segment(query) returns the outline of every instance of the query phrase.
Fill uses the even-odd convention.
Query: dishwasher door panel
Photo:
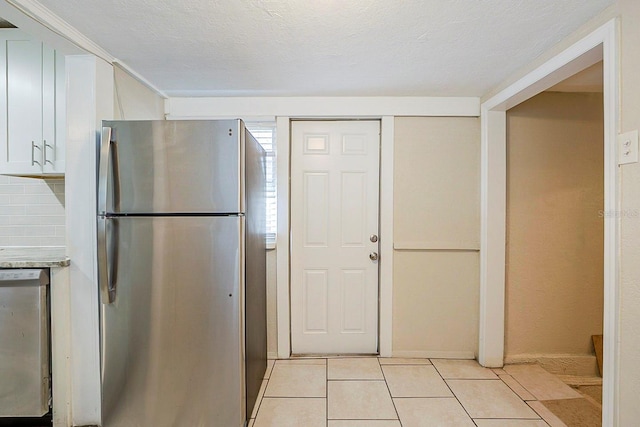
[[[10,284],[3,284],[0,280],[0,417],[41,417],[49,411],[49,348],[47,286],[35,284],[15,286]]]

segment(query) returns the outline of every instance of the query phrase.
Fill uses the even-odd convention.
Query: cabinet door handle
[[[52,165],[53,165],[53,162],[47,159],[47,148],[49,148],[53,150],[54,156],[54,162],[55,160],[55,150],[54,146],[51,145],[46,142],[46,140],[44,140],[43,160],[43,164],[45,165],[48,163]]]
[[[41,148],[37,145],[36,145],[34,141],[32,141],[31,148],[31,153],[32,157],[31,164],[33,166],[36,164],[42,166],[41,163],[36,160],[35,159],[35,149],[41,150]]]

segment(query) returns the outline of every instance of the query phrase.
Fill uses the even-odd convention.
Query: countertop
[[[66,254],[66,247],[8,247],[6,248],[0,248],[0,268],[38,268],[61,267],[69,266],[70,261]]]

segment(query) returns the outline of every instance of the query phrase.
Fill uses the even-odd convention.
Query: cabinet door
[[[0,78],[0,174],[19,175],[63,175],[65,168],[64,142],[66,137],[65,92],[66,88],[64,64],[64,56],[58,54],[52,49],[18,30],[0,30],[0,74],[6,78]]]
[[[44,160],[42,125],[43,86],[42,71],[42,43],[30,40],[7,40],[5,45],[6,51],[6,111],[7,123],[6,132],[7,144],[3,159],[6,163],[6,172],[13,173],[28,173],[41,174]]]
[[[65,79],[64,56],[56,52],[50,47],[43,45],[42,54],[42,124],[43,174],[55,174],[60,175],[64,174],[65,167],[64,142],[66,138],[65,91],[66,86]]]

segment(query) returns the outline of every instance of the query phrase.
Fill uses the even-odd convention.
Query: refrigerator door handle
[[[111,149],[115,142],[111,139],[115,136],[110,127],[103,127],[102,131],[99,156],[98,189],[98,201],[97,199],[98,210],[97,229],[98,281],[103,303],[113,303],[115,300],[115,271],[114,264],[117,258],[110,253],[113,245],[108,242],[107,233],[107,206],[108,184],[110,165]],[[117,230],[115,224],[112,224],[112,238],[117,246]],[[119,178],[115,172],[113,178],[115,189],[119,188],[117,182]],[[117,190],[114,193],[114,202],[117,202]]]
[[[105,215],[107,210],[107,191],[109,166],[110,159],[111,141],[112,129],[108,127],[103,127],[100,143],[98,178],[98,198],[97,202],[98,206],[98,215]]]
[[[99,216],[97,221],[98,239],[97,255],[98,261],[98,282],[101,295],[101,300],[106,304],[110,304],[114,302],[116,296],[115,277],[113,269],[113,263],[116,262],[116,257],[110,255],[110,246],[107,237],[107,221],[110,219],[103,216]]]
[[[107,212],[107,207],[109,188],[109,171],[112,175],[112,183],[113,187],[111,191],[113,207],[116,211],[120,209],[120,180],[118,163],[117,158],[117,144],[115,140],[115,131],[109,127],[103,127],[100,145],[98,179],[98,215],[105,215]]]

